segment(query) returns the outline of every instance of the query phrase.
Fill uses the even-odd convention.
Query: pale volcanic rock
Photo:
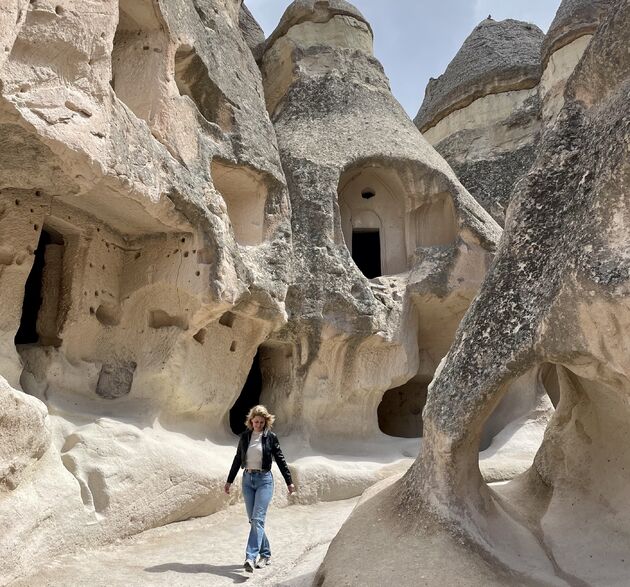
[[[543,42],[543,66],[546,64],[552,53],[569,44],[577,38],[584,35],[592,35],[596,30],[602,18],[615,0],[562,0]]]
[[[265,34],[261,27],[244,3],[241,6],[239,14],[239,27],[244,38],[252,53],[257,61],[262,55],[262,51],[264,50]]]
[[[538,27],[529,23],[509,19],[501,21],[486,19],[473,30],[443,74],[438,79],[431,79],[426,89],[425,98],[414,122],[425,137],[449,163],[459,178],[471,193],[498,222],[502,225],[512,189],[520,177],[528,171],[533,159],[540,129],[539,114],[538,86],[541,74],[540,53],[544,35]]]
[[[370,490],[332,544],[317,579],[317,585],[377,584],[416,585],[420,574],[425,585],[453,584],[465,576],[467,585],[622,585],[627,583],[630,518],[629,459],[626,447],[630,420],[627,401],[630,385],[627,332],[630,327],[630,252],[627,236],[630,225],[628,210],[630,111],[629,1],[614,1],[565,87],[564,105],[553,128],[547,129],[536,164],[515,192],[499,251],[478,295],[463,320],[441,372],[434,380],[424,413],[425,431],[422,454],[401,481]],[[513,381],[532,369],[553,364],[560,398],[531,469],[507,485],[490,489],[480,478],[478,449],[485,421]]]
[[[600,21],[612,3],[612,0],[563,0],[556,14],[543,43],[542,52],[543,73],[540,86],[540,94],[542,105],[542,117],[545,125],[552,124],[563,105],[564,101],[563,97],[565,85],[580,59]]]
[[[2,331],[14,335],[20,323],[22,293],[40,240],[45,238],[44,298],[36,329],[48,350],[39,363],[50,363],[57,354],[71,361],[93,363],[97,372],[106,364],[105,376],[125,381],[122,373],[113,374],[115,365],[134,373],[133,381],[157,377],[153,362],[185,353],[215,353],[203,347],[204,334],[233,339],[241,331],[250,347],[229,352],[230,340],[220,361],[235,359],[235,367],[256,349],[255,334],[283,323],[290,235],[288,202],[273,129],[265,112],[259,72],[243,39],[231,19],[238,18],[238,2],[230,9],[198,11],[189,2],[140,2],[113,4],[97,15],[98,21],[88,27],[69,6],[58,10],[44,1],[31,4],[3,69],[2,127],[0,280],[9,305],[2,318]],[[67,61],[62,82],[40,80],[46,53]],[[218,322],[227,309],[235,309],[229,329]],[[177,358],[178,376],[195,377]],[[31,363],[41,349],[27,349]],[[251,205],[251,215],[243,215],[242,208]],[[187,386],[191,394],[200,380]]]
[[[9,380],[0,393],[1,484],[0,505],[0,574],[4,581],[61,552],[107,542],[175,520],[209,513],[226,505],[220,490],[233,452],[229,411],[244,385],[259,343],[286,321],[284,302],[289,282],[291,228],[288,197],[273,130],[265,108],[260,72],[238,25],[241,3],[237,0],[212,0],[202,3],[185,0],[98,2],[5,2],[0,9],[0,282],[3,311],[0,317],[0,373]],[[223,450],[208,440],[231,445]]]
[[[288,297],[289,324],[276,346],[285,345],[291,366],[272,396],[283,422],[299,422],[315,447],[331,451],[340,438],[368,440],[382,437],[382,431],[398,436],[421,436],[420,414],[427,385],[451,342],[458,323],[484,275],[500,233],[499,227],[459,183],[446,163],[422,137],[392,95],[381,66],[372,53],[372,30],[358,11],[345,2],[293,2],[268,41],[262,64],[266,100],[278,138],[281,158],[290,191],[294,242],[295,280]],[[368,255],[375,263],[374,274],[353,262],[353,250],[358,254],[364,245],[354,241],[367,232],[379,239]]]
[[[540,78],[540,49],[544,36],[541,30],[533,24],[510,19],[499,21],[485,19],[473,30],[447,68],[444,74],[436,79],[432,79],[427,86],[425,99],[415,120],[416,125],[424,132],[455,109],[471,103],[476,99],[492,93],[536,87]]]
[[[482,351],[490,340],[506,345],[525,328],[519,321],[500,337],[490,336],[507,309],[516,314],[519,304],[500,304],[502,288],[488,295],[484,325],[457,331],[461,319],[478,292],[497,249],[511,256],[512,287],[529,288],[527,261],[519,265],[522,242],[500,244],[501,228],[458,180],[448,163],[423,137],[393,97],[380,63],[374,58],[372,29],[357,9],[343,0],[302,0],[292,3],[268,41],[241,0],[68,0],[64,2],[9,0],[0,7],[0,378],[0,584],[22,578],[58,556],[105,545],[155,527],[215,512],[242,499],[237,484],[228,498],[222,490],[246,410],[261,400],[278,416],[277,429],[300,492],[290,499],[276,470],[275,506],[348,499],[387,477],[404,472],[417,455],[425,433],[421,416],[432,379],[427,451],[435,450],[436,409],[456,428],[467,420],[468,382],[453,384],[451,344],[470,337]],[[506,479],[529,466],[564,379],[551,353],[543,362],[509,363],[518,374],[495,394],[497,409],[486,403],[476,429],[487,479]],[[513,50],[502,70],[511,89],[475,78],[489,92],[466,107],[499,98],[504,109],[512,108],[511,94],[521,96],[513,131],[531,139],[525,92],[535,92],[536,68],[514,64]],[[579,102],[594,111],[614,85],[594,73],[610,70],[604,60],[587,76],[592,86],[576,84]],[[564,200],[550,198],[535,229],[556,234],[553,212]],[[576,184],[572,175],[561,186],[579,193],[593,178]],[[438,451],[456,450],[446,431]],[[480,384],[496,375],[492,365],[478,375]],[[461,353],[469,367],[487,359]],[[461,122],[463,107],[441,119]],[[428,467],[426,495],[432,495],[433,470]],[[534,45],[538,35],[533,28],[523,35]],[[565,168],[549,164],[540,174]],[[559,236],[562,255],[571,250]],[[582,156],[599,148],[588,143]]]
[[[48,420],[48,413],[44,404],[37,399],[12,388],[4,378],[0,377],[0,500],[3,493],[14,490],[19,484],[27,471],[33,465],[43,456],[51,442],[51,437]]]

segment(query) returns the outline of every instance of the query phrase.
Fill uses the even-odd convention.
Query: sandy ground
[[[242,503],[211,516],[179,523],[156,529],[99,550],[87,551],[57,559],[41,569],[36,575],[11,583],[11,587],[35,587],[54,586],[58,587],[187,586],[225,586],[245,583],[249,586],[309,587],[331,541],[356,504],[357,499],[270,509],[267,520],[268,533],[272,549],[273,564],[252,574],[245,573],[242,566],[246,539],[249,528]]]

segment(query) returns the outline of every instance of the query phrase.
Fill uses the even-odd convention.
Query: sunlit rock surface
[[[630,324],[630,270],[627,234],[630,224],[627,202],[630,171],[627,140],[630,135],[630,55],[627,50],[630,27],[630,2],[619,0],[611,5],[565,88],[564,105],[553,128],[546,132],[535,166],[517,188],[497,255],[479,294],[465,316],[441,372],[433,382],[424,414],[424,441],[421,455],[403,479],[371,489],[333,542],[319,574],[317,585],[367,584],[418,585],[418,575],[426,585],[452,584],[465,577],[468,585],[622,585],[627,582],[630,539],[627,439],[630,421],[626,398],[630,390],[627,331]],[[480,476],[478,450],[484,423],[514,380],[536,367],[550,364],[554,367],[560,399],[530,471],[505,485],[489,489]]]

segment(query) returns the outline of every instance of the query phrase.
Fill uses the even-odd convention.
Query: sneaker
[[[247,559],[244,564],[244,569],[246,572],[253,573],[255,565],[254,566],[254,561]]]
[[[256,568],[262,568],[271,564],[271,559],[272,558],[268,557],[261,556],[256,563]]]

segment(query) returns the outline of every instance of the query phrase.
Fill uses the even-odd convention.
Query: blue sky
[[[372,26],[375,36],[375,53],[382,63],[390,80],[393,92],[411,117],[415,116],[424,96],[424,91],[429,78],[440,75],[476,25],[490,14],[496,20],[511,18],[533,22],[546,33],[561,0],[353,0],[353,4],[362,12]],[[244,0],[268,36],[273,30],[291,0]]]

